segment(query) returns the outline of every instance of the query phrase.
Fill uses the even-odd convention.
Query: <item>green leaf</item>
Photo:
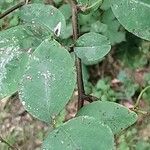
[[[62,39],[67,39],[66,42],[68,40],[69,41],[67,38],[71,37],[73,34],[72,27],[72,23],[70,22],[66,25],[66,29],[64,34],[62,34]],[[65,46],[66,46],[66,45],[65,44]]]
[[[66,25],[65,18],[61,12],[56,8],[50,5],[38,4],[30,4],[22,7],[20,11],[20,18],[25,22],[36,24],[41,24],[39,25],[44,26],[51,30],[51,32],[55,34],[56,36],[60,36],[63,32],[65,32]]]
[[[128,127],[134,123],[135,123],[137,119],[137,114],[132,111],[131,111],[125,107],[116,103],[112,102],[104,101],[97,101],[85,106],[78,111],[77,116],[88,116],[96,118],[96,119],[105,124],[109,126],[112,130],[114,134],[115,134]]]
[[[16,45],[23,49],[25,51],[27,51],[29,49],[35,49],[46,37],[51,36],[50,31],[45,28],[37,25],[25,24],[26,25],[21,25],[5,30],[0,32],[0,46],[1,50],[0,53],[7,51],[4,49],[13,45]]]
[[[102,33],[106,36],[107,36],[111,43],[111,45],[114,45],[123,41],[125,41],[125,34],[124,30],[122,31],[120,27],[121,27],[121,25],[115,17],[111,9],[109,9],[103,13],[102,17],[102,21],[107,27],[107,29],[105,33]]]
[[[98,10],[87,14],[79,13],[78,16],[79,24],[81,28],[83,30],[82,28],[90,28],[91,24],[95,22],[97,21],[95,20],[99,20],[101,16]],[[83,33],[85,33],[84,31]]]
[[[7,52],[0,57],[0,71],[1,69],[0,76],[0,100],[5,97],[8,96],[12,95],[14,93],[18,90],[19,82],[24,72],[28,59],[28,57],[26,53],[20,52],[18,47],[16,45],[16,49],[15,47],[11,47],[6,50]]]
[[[70,37],[70,35],[71,37],[73,33],[72,28],[72,24],[71,19],[70,19],[72,14],[71,10],[71,6],[69,4],[65,4],[63,5],[58,9],[61,11],[65,18],[67,22],[66,24],[66,28],[61,37],[62,39],[66,39]]]
[[[59,43],[54,40],[49,41],[51,40],[46,39],[36,50],[33,54],[31,60],[29,61],[28,68],[25,73],[20,88],[19,94],[23,104],[29,113],[41,120],[49,123],[64,107],[69,100],[72,94],[75,87],[75,75],[74,62],[67,50],[62,47]]]
[[[83,12],[88,12],[97,10],[100,5],[102,4],[102,0],[77,0],[78,5]]]
[[[64,4],[58,9],[61,11],[67,21],[69,18],[71,18],[72,12],[71,13],[71,8],[70,4]]]
[[[108,29],[106,28],[108,28],[106,24],[101,23],[100,21],[97,21],[91,24],[91,28],[90,31],[92,32],[96,32],[104,35]]]
[[[120,96],[125,99],[132,99],[132,98],[135,94],[138,89],[139,89],[139,85],[134,81],[134,77],[133,76],[128,74],[126,71],[122,70],[120,70],[120,71],[117,78],[122,84],[122,86],[120,86],[120,88],[122,92],[117,92],[119,93],[118,94],[120,93]]]
[[[53,0],[57,7],[57,5],[61,5],[59,4],[64,0]]]
[[[113,150],[114,148],[114,140],[112,132],[108,126],[104,125],[92,117],[82,116],[83,117],[79,117],[72,119],[61,126],[60,126],[51,132],[49,134],[43,143],[42,150],[88,150]]]
[[[111,6],[111,0],[103,0],[103,2],[100,8],[103,10],[106,10],[110,8]]]
[[[110,51],[111,47],[110,43],[107,38],[107,37],[104,36],[100,34],[92,32],[84,34],[80,37],[79,38],[76,43],[75,52],[76,53],[78,57],[82,59],[83,63],[88,64],[94,64],[98,62]]]
[[[19,83],[25,70],[26,65],[28,61],[29,54],[42,42],[42,39],[47,35],[43,35],[49,32],[43,33],[43,28],[36,26],[32,27],[27,25],[24,26],[19,26],[0,32],[0,99],[5,98],[3,97],[9,96],[18,90]],[[45,29],[44,32],[46,31]]]
[[[150,19],[145,19],[148,18],[149,18],[150,10],[150,1],[148,0],[112,0],[112,9],[116,17],[123,26],[130,32],[141,38],[145,39],[146,40],[150,40]]]

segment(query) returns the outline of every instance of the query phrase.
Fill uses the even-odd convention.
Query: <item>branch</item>
[[[23,1],[13,6],[4,12],[5,13],[0,14],[0,19],[4,18],[6,16],[14,11],[19,8],[26,4],[30,1],[32,0],[26,0],[24,1]]]
[[[17,150],[19,149],[15,147],[10,144],[0,136],[0,140],[1,142],[6,144],[7,146],[13,150]]]
[[[83,97],[85,94],[83,81],[82,72],[82,68],[81,59],[76,56],[76,62],[77,78],[78,94],[78,111],[82,106],[83,108],[84,101]],[[79,33],[78,22],[78,12],[76,2],[75,0],[69,0],[72,10],[72,20],[73,34],[73,38],[75,43],[78,38]]]

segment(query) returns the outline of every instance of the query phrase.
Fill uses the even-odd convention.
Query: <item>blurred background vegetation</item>
[[[102,100],[107,100],[116,102],[124,105],[129,108],[133,106],[142,90],[150,84],[150,42],[141,39],[126,31],[115,18],[110,8],[110,4],[108,0],[104,0],[103,4],[99,9],[94,12],[86,14],[79,14],[79,24],[81,28],[80,32],[82,34],[86,32],[92,31],[103,34],[108,36],[112,45],[112,50],[100,63],[90,66],[83,65],[83,74],[86,93],[99,98]],[[19,100],[16,96],[12,96],[10,99],[6,99],[0,102],[0,136],[13,146],[17,147],[21,150],[38,150],[47,130],[48,130],[47,125],[35,119],[26,112],[25,112],[23,107]],[[150,114],[145,115],[139,113],[139,119],[137,123],[116,137],[117,150],[150,150]],[[71,18],[71,11],[69,5],[65,4],[65,1],[59,0],[54,0],[55,6],[61,10],[65,17],[67,22],[67,30],[63,40],[61,40],[62,44],[69,47],[72,41],[71,34],[72,36]],[[0,31],[10,28],[19,24],[18,12],[17,11],[0,20]],[[140,103],[140,110],[150,112],[150,88],[142,96]],[[19,2],[19,0],[0,0],[0,14],[10,7]],[[66,116],[72,117],[76,111],[76,97],[74,96],[71,103],[66,107]],[[0,141],[0,150],[8,150],[8,145]],[[33,3],[48,3],[51,1],[45,0],[32,0]]]

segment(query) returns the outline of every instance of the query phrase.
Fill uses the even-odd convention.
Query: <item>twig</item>
[[[16,115],[17,116],[21,116],[21,117],[26,115],[28,112],[25,110],[22,111],[22,112]]]
[[[19,149],[15,147],[10,144],[0,136],[0,140],[1,142],[6,144],[7,146],[13,150],[19,150]]]
[[[83,106],[84,102],[83,96],[85,95],[83,80],[82,73],[82,68],[81,59],[76,56],[76,62],[77,78],[78,94],[78,110]],[[75,0],[69,0],[70,4],[71,4],[72,12],[72,21],[73,33],[73,37],[75,43],[78,38],[79,33],[78,22],[78,12],[76,2]]]
[[[148,86],[142,90],[138,97],[138,98],[134,106],[134,110],[137,106],[138,108],[138,106],[140,102],[140,100],[144,92],[150,88],[150,85]]]
[[[91,95],[83,95],[82,98],[87,101],[91,103],[98,100],[98,98]]]
[[[23,1],[13,6],[4,12],[5,13],[0,14],[0,19],[4,18],[6,16],[14,11],[19,8],[26,4],[28,4],[26,3],[32,0],[26,0],[24,1]]]

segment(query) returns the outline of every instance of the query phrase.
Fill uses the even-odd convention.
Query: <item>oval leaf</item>
[[[81,57],[82,62],[88,65],[89,64],[94,64],[98,62],[110,51],[111,47],[110,43],[107,38],[107,37],[104,36],[100,34],[92,32],[84,34],[80,37],[79,38],[77,41],[75,49],[75,52],[80,59]]]
[[[50,122],[52,118],[54,118],[63,108],[68,101],[72,94],[75,86],[75,81],[74,62],[71,57],[67,50],[62,47],[59,43],[54,40],[51,41],[47,39],[39,46],[33,54],[31,60],[29,61],[28,68],[23,78],[23,79],[19,93],[21,99],[23,104],[24,104],[26,109],[34,116],[41,120],[46,122]]]
[[[29,53],[34,50],[34,48],[38,46],[42,41],[42,39],[47,35],[43,35],[49,32],[45,33],[45,29],[44,32],[42,28],[36,26],[32,27],[27,25],[23,26],[19,26],[0,32],[0,99],[5,98],[3,97],[9,96],[18,90],[19,83],[25,70],[26,65],[28,61]]]
[[[43,25],[52,31],[56,36],[60,36],[65,30],[66,27],[65,18],[61,12],[56,8],[50,5],[38,4],[30,4],[22,7],[20,11],[20,18],[25,22],[36,24],[39,24],[43,26]]]
[[[45,140],[42,147],[42,150],[88,150],[113,150],[114,148],[114,140],[112,132],[108,126],[104,125],[95,119],[90,117],[84,116],[80,117],[79,117],[72,119],[56,129],[51,132]]]
[[[137,119],[137,114],[132,111],[131,111],[125,107],[116,103],[112,102],[104,101],[97,101],[83,107],[77,114],[77,116],[82,116],[84,115],[96,118],[96,119],[105,124],[109,126],[112,130],[114,134],[115,134],[128,127],[134,123],[135,123]]]
[[[112,0],[112,9],[116,17],[123,26],[130,32],[141,38],[145,39],[146,40],[150,40],[150,19],[145,19],[150,17],[150,1],[148,0]]]

